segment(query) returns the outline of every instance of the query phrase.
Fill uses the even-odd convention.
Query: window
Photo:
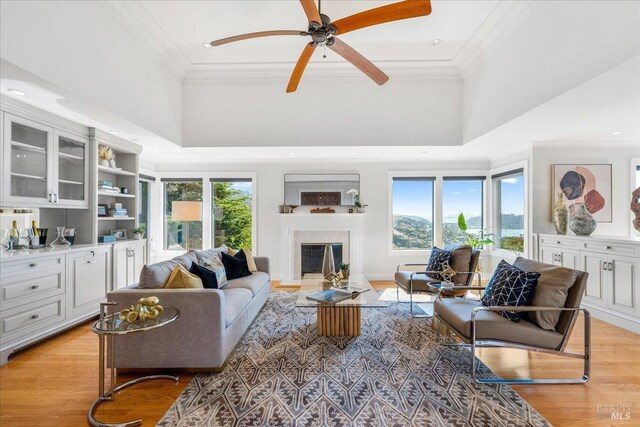
[[[215,248],[224,244],[233,248],[252,248],[252,179],[230,179],[210,178],[212,198],[211,208],[212,212],[212,241]]]
[[[467,231],[477,237],[482,237],[483,224],[483,193],[484,177],[444,177],[442,185],[443,233],[443,241],[445,244],[450,242],[465,243],[467,242],[466,234],[458,228],[458,216],[463,212],[467,226]]]
[[[146,237],[149,237],[150,229],[150,220],[151,216],[150,211],[150,190],[152,182],[156,180],[154,178],[145,176],[144,179],[139,180],[138,197],[138,226],[144,229]],[[144,177],[141,174],[140,178]],[[153,180],[151,182],[147,179]]]
[[[203,185],[202,180],[188,179],[163,179],[164,191],[164,250],[179,250],[202,249],[202,213]]]
[[[495,182],[496,198],[496,231],[495,229],[496,244],[498,248],[518,252],[524,252],[524,180],[523,169],[512,171],[492,176],[492,180]]]
[[[433,222],[434,178],[416,177],[394,177],[392,181],[392,211],[393,229],[392,246],[393,250],[428,250],[433,247],[434,237]]]

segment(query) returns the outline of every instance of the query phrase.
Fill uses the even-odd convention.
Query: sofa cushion
[[[237,251],[233,254],[229,254],[239,259],[246,261],[248,269],[251,273],[258,271],[253,255],[250,249],[244,248]]]
[[[457,272],[468,272],[470,268],[472,253],[472,249],[470,245],[461,245],[454,243],[446,244],[443,249],[452,253],[449,263],[450,267]],[[469,274],[457,274],[452,277],[453,282],[460,285],[466,285]]]
[[[190,288],[203,289],[203,283],[201,279],[196,275],[191,273],[185,269],[182,265],[177,265],[172,272],[165,285],[164,288],[171,289]]]
[[[229,255],[223,252],[219,255],[221,255],[221,259],[226,271],[227,279],[231,280],[251,275],[252,274],[249,270],[247,265],[246,260],[240,259]]]
[[[212,259],[215,257],[219,258],[221,252],[227,252],[228,248],[223,244],[221,247],[203,250],[193,250],[189,252],[196,254],[197,262],[202,265],[202,260],[207,259]]]
[[[424,273],[415,275],[413,279],[413,287],[411,288],[410,284],[412,271],[400,271],[395,273],[395,280],[398,285],[405,290],[408,291],[411,289],[415,292],[429,292],[428,283],[438,282],[441,280],[430,277]]]
[[[537,283],[540,274],[536,272],[527,272],[511,265],[503,260],[498,265],[481,299],[483,305],[488,306],[522,306],[529,305],[533,297]],[[514,322],[518,322],[521,317],[521,312],[507,311],[500,312],[500,315]]]
[[[504,341],[551,349],[556,349],[561,344],[563,337],[559,332],[545,330],[524,319],[517,323],[512,322],[495,312],[479,311],[476,316],[476,340],[488,339]],[[441,319],[467,338],[471,339],[471,312],[476,307],[481,306],[481,302],[477,301],[458,298],[447,298],[445,299],[437,299],[434,304],[434,310]]]
[[[247,276],[229,281],[228,282],[224,289],[245,289],[251,291],[252,295],[258,294],[269,281],[269,275],[263,272],[257,271],[259,272],[254,273],[249,276]]]
[[[451,256],[452,258],[452,252],[441,249],[437,247],[434,247],[431,252],[426,271],[431,271],[440,272],[445,270],[447,266],[450,266]],[[439,273],[433,273],[429,275],[439,280],[445,280]]]
[[[540,277],[538,281],[531,305],[537,306],[564,307],[566,302],[569,289],[574,285],[577,277],[577,271],[565,267],[550,265],[519,257],[514,263],[515,266],[525,271],[532,271],[540,273]],[[543,312],[532,312],[526,313],[528,320],[547,330],[554,330],[560,318],[561,312]]]
[[[167,282],[172,272],[178,264],[182,266],[187,270],[190,269],[192,263],[198,261],[194,252],[188,252],[169,260],[153,264],[144,265],[141,272],[138,287],[141,288],[162,288]]]
[[[197,264],[215,273],[216,277],[216,281],[218,288],[222,288],[227,284],[227,280],[226,271],[222,262],[220,258],[217,255],[212,258],[208,259],[203,259]]]
[[[249,290],[240,288],[238,289],[230,289],[226,288],[221,291],[225,294],[224,310],[225,312],[225,326],[229,326],[238,316],[249,303],[252,300],[253,296]]]
[[[192,263],[192,265],[189,272],[195,275],[201,279],[203,287],[207,289],[219,289],[220,287],[217,280],[216,273],[213,271],[196,263]]]

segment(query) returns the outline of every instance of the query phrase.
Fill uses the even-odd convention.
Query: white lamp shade
[[[202,201],[172,201],[172,219],[176,221],[202,221]]]

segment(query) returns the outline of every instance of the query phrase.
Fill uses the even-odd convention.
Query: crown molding
[[[541,0],[529,0],[525,1],[518,1],[500,2],[485,20],[452,61],[458,66],[463,79],[467,76],[505,39],[522,23],[527,16],[541,4]]]
[[[622,141],[578,141],[574,142],[568,141],[532,141],[531,144],[533,148],[576,148],[576,146],[583,148],[596,148],[611,149],[612,147],[619,148],[638,148],[640,145],[639,141],[624,140]]]
[[[182,80],[186,71],[193,65],[182,53],[172,40],[162,29],[139,1],[122,1],[108,0],[107,3],[123,20],[147,45],[153,53],[159,57],[165,66]]]
[[[279,82],[286,81],[290,76],[295,64],[245,64],[241,65],[235,64],[227,66],[222,65],[214,68],[187,71],[184,76],[183,85],[193,85],[220,82],[240,82],[249,80],[255,82]],[[414,62],[391,63],[382,61],[376,63],[392,79],[402,81],[449,80],[462,80],[456,67],[452,66],[442,67],[436,67]],[[359,80],[368,80],[368,77],[348,64],[324,64],[320,67],[314,67],[312,62],[305,72],[304,79],[315,81],[331,81],[342,80],[346,81]]]

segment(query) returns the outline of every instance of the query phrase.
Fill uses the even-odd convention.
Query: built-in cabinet
[[[68,318],[95,314],[98,306],[104,299],[106,294],[111,288],[112,265],[111,261],[112,251],[109,246],[98,246],[89,250],[72,253],[67,256],[66,263],[66,273],[68,288],[66,295],[66,309]]]
[[[640,242],[618,237],[614,238],[544,235],[538,235],[539,259],[546,263],[577,269],[589,273],[583,301],[584,306],[590,308],[594,316],[636,332],[640,332]]]
[[[34,207],[89,208],[88,184],[89,180],[88,146],[89,142],[88,136],[70,133],[6,111],[3,115],[3,183],[2,188],[3,204],[8,205]]]
[[[113,255],[114,259],[113,263],[114,285],[114,289],[119,289],[137,283],[139,279],[142,268],[146,262],[147,256],[147,247],[146,240],[138,240],[140,241],[125,242],[114,245]]]

